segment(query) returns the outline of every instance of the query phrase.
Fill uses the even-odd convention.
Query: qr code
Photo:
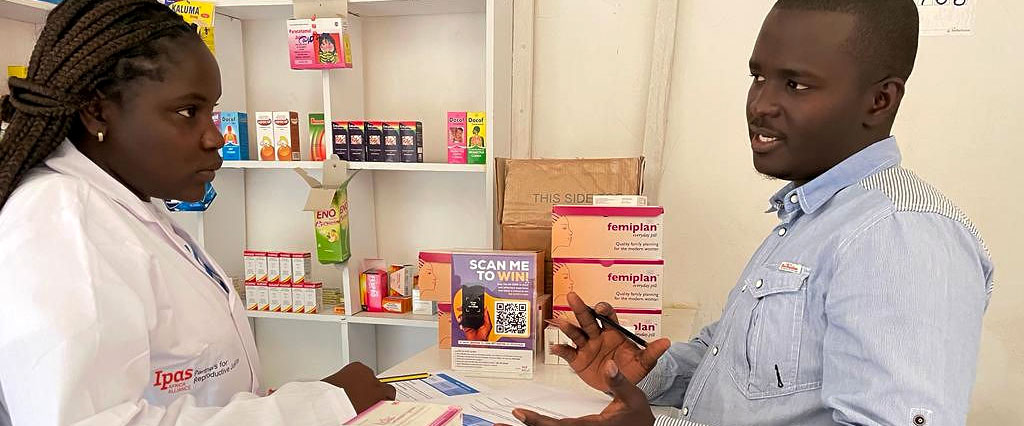
[[[525,301],[517,301],[513,302],[503,301],[495,301],[495,333],[499,335],[529,336],[529,302]]]

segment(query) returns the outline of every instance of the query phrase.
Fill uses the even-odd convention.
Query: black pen
[[[645,349],[647,346],[647,342],[627,329],[618,324],[614,321],[607,317],[598,313],[592,308],[588,306],[590,313],[602,323],[602,329],[604,325],[610,326],[621,333],[630,340],[634,342]]]

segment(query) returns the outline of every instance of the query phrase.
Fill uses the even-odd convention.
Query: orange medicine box
[[[553,304],[557,306],[568,307],[566,297],[569,292],[575,292],[591,306],[599,302],[606,302],[616,308],[627,309],[640,309],[661,310],[662,306],[664,260],[612,260],[590,259],[567,259],[555,258],[553,269]]]
[[[421,300],[435,301],[444,304],[451,304],[452,255],[451,251],[436,251],[420,251],[419,256],[419,275],[418,282]]]
[[[596,206],[554,206],[552,210],[552,242],[551,257],[557,258],[638,259],[646,259],[655,260],[663,258],[663,223],[664,209],[660,207],[618,207]]]

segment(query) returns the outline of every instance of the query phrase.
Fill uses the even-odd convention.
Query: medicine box
[[[567,294],[574,291],[586,302],[591,305],[601,302],[607,302],[616,308],[662,310],[663,278],[664,261],[660,260],[614,260],[592,259],[567,259],[555,258],[553,262],[553,286],[554,306],[568,307]]]
[[[302,253],[291,253],[290,258],[292,265],[292,282],[296,284],[301,284],[307,281],[311,273],[311,253],[307,252]]]
[[[293,280],[293,263],[291,258],[293,254],[286,252],[279,252],[278,254],[280,269],[279,282],[285,284],[291,284]]]
[[[315,161],[324,161],[327,157],[327,150],[328,138],[327,129],[323,113],[310,113],[308,122],[309,128],[310,143],[309,144],[310,160]],[[333,122],[332,124],[332,132],[333,130]]]
[[[450,304],[451,298],[452,253],[449,251],[429,250],[419,252],[418,263],[419,274],[418,283],[421,300]]]
[[[466,129],[466,112],[448,112],[447,117],[447,132],[446,136],[447,142],[448,163],[453,164],[467,164]]]
[[[272,312],[292,312],[292,290],[290,284],[278,282],[270,282],[268,285],[270,305],[269,310]]]
[[[271,283],[279,282],[280,278],[280,252],[266,252],[267,266],[267,276],[266,280]]]
[[[269,283],[266,281],[258,281],[256,284],[256,288],[257,310],[264,311],[269,311],[270,304],[269,289]]]
[[[349,161],[348,144],[348,121],[335,121],[332,123],[333,137],[333,154],[337,155],[341,160]]]
[[[383,137],[383,122],[379,121],[366,121],[365,126],[366,156],[366,161],[371,162],[383,162],[385,158],[384,156]]]
[[[551,257],[556,258],[634,259],[657,260],[662,259],[663,223],[664,209],[660,207],[616,207],[594,206],[554,206],[552,210],[552,228]]]
[[[592,204],[596,206],[648,206],[648,201],[646,196],[634,195],[594,195]]]
[[[382,125],[384,157],[384,161],[389,162],[402,162],[402,148],[400,144],[400,126],[398,121],[385,121]]]
[[[422,124],[419,122],[405,121],[399,123],[399,130],[401,150],[401,156],[402,162],[409,163],[414,163],[421,162],[418,158],[419,151],[417,147],[422,147],[421,143]],[[421,145],[416,145],[419,139]]]
[[[487,127],[486,122],[486,114],[483,112],[467,112],[467,119],[466,129],[467,137],[467,164],[486,164],[486,131]]]
[[[220,123],[219,128],[224,140],[224,146],[220,149],[223,160],[230,161],[249,160],[248,115],[244,112],[225,112],[219,112]]]
[[[367,156],[365,138],[365,122],[361,121],[348,121],[348,161],[361,162],[366,160]]]
[[[279,111],[273,113],[274,133],[276,156],[277,161],[297,161],[301,158],[300,149],[298,113],[294,111]]]
[[[450,349],[452,341],[452,305],[449,303],[439,303],[437,307],[438,313],[438,345],[439,349]]]
[[[274,134],[273,112],[255,112],[256,132],[256,158],[260,161],[276,161],[276,154]]]

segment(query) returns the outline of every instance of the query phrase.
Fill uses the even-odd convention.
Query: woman
[[[340,424],[375,402],[394,397],[394,389],[378,382],[366,366],[350,365],[322,382],[286,384],[271,396],[259,397],[257,353],[242,303],[216,263],[169,218],[158,199],[198,200],[222,163],[217,151],[224,143],[212,121],[212,111],[221,92],[218,66],[193,29],[167,8],[150,0],[66,0],[51,12],[33,52],[27,79],[10,79],[11,96],[3,98],[0,118],[10,124],[0,144],[0,254],[6,274],[0,284],[5,304],[0,325],[0,425],[58,425],[75,423],[111,425],[200,424],[232,425],[295,424]]]

